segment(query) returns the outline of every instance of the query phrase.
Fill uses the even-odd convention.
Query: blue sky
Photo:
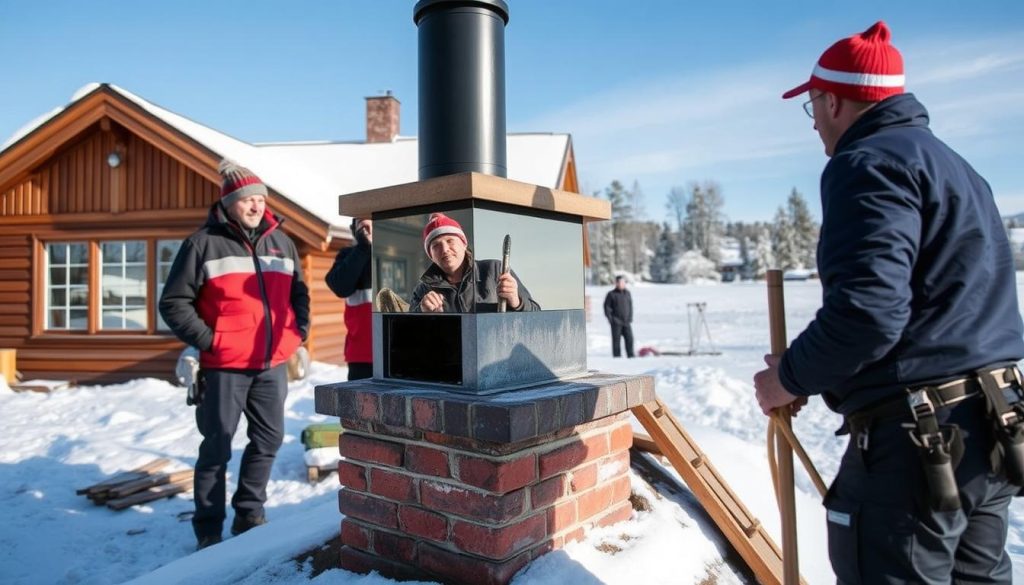
[[[802,191],[818,211],[818,179],[826,158],[799,100],[781,101],[780,93],[805,80],[820,53],[835,40],[863,30],[880,18],[888,22],[906,63],[908,86],[932,112],[933,129],[989,179],[1003,214],[1024,212],[1024,2],[862,1],[835,7],[826,2],[688,2],[653,0],[509,0],[511,19],[506,31],[507,124],[510,131],[572,132],[583,189],[589,192],[602,189],[613,179],[641,185],[649,217],[662,220],[667,190],[694,181],[714,180],[723,186],[727,215],[734,220],[769,219],[793,186]],[[402,102],[402,135],[417,134],[416,28],[412,22],[413,0],[263,1],[94,1],[0,0],[0,142],[41,114],[67,102],[75,89],[94,81],[114,83],[164,107],[250,142],[301,140],[359,140],[364,136],[364,97],[390,88]]]

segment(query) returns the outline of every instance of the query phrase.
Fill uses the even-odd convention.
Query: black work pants
[[[624,338],[625,342],[626,355],[630,358],[634,358],[633,337],[631,326],[629,323],[623,324],[612,323],[611,327],[612,345],[613,357],[621,357],[620,342],[620,338]]]
[[[267,370],[204,370],[205,388],[202,402],[196,409],[197,426],[203,438],[195,468],[194,485],[195,514],[192,523],[197,537],[220,535],[225,515],[226,483],[226,468],[232,454],[231,443],[241,415],[245,414],[248,425],[247,432],[249,442],[243,451],[236,490],[231,502],[237,516],[258,516],[263,514],[267,485],[276,453],[282,443],[284,435],[284,403],[287,391],[287,364],[283,364]]]
[[[1005,547],[1008,525],[1008,505],[1018,489],[1007,482],[1004,476],[991,474],[989,455],[991,438],[982,398],[976,395],[959,404],[939,410],[937,416],[941,424],[958,424],[965,441],[964,455],[955,472],[963,509],[950,512],[934,511],[929,507],[921,460],[902,423],[909,420],[892,420],[873,424],[867,436],[867,449],[859,448],[855,437],[850,441],[837,476],[825,498],[830,557],[839,585],[912,584],[935,585],[986,583],[1011,585],[1012,567]]]
[[[362,379],[372,378],[373,374],[373,363],[350,362],[347,364],[348,370],[347,380],[352,381]]]

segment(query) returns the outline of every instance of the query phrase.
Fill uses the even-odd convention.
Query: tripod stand
[[[696,303],[687,303],[687,315],[689,339],[689,348],[688,355],[719,355],[722,353],[715,348],[705,314],[706,302],[698,302]],[[707,343],[710,349],[706,350],[701,350],[701,343],[702,331],[706,333]]]

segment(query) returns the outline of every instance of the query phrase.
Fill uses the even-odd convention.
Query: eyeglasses
[[[813,97],[805,102],[803,104],[803,108],[808,117],[814,119],[813,107],[812,103],[817,99],[824,96],[826,94],[822,93],[817,96]]]

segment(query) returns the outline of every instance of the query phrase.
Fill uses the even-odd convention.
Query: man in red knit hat
[[[821,55],[808,81],[782,95],[786,99],[807,93],[804,106],[830,158],[820,178],[823,219],[817,258],[823,289],[823,307],[780,359],[765,356],[768,368],[754,375],[756,397],[766,415],[776,408],[798,409],[811,395],[822,395],[828,405],[846,418],[842,430],[852,436],[838,473],[826,497],[830,558],[839,583],[891,584],[1012,583],[1012,568],[1005,546],[1009,500],[1024,486],[1024,404],[1017,362],[1024,357],[1024,328],[1019,311],[1011,250],[989,186],[966,161],[932,134],[926,109],[904,89],[903,61],[882,21],[865,31],[835,43]]]
[[[500,298],[506,300],[508,311],[535,311],[541,309],[513,271],[502,273],[500,260],[473,260],[466,236],[461,226],[457,221],[442,213],[435,213],[430,215],[423,231],[424,251],[433,262],[421,277],[421,281],[413,291],[410,312],[495,312]]]
[[[247,418],[249,442],[242,455],[237,486],[231,502],[235,512],[230,532],[236,535],[265,523],[266,488],[276,454],[284,438],[284,403],[287,391],[287,362],[306,337],[309,323],[309,294],[301,273],[301,263],[293,242],[280,228],[282,221],[266,207],[267,188],[251,170],[225,159],[218,168],[222,178],[221,197],[211,208],[206,224],[183,242],[168,275],[159,306],[161,315],[179,340],[199,349],[204,391],[196,411],[197,426],[203,437],[195,467],[194,489],[195,513],[191,521],[200,549],[220,542],[225,510],[227,464],[231,456],[232,438],[243,412]]]

